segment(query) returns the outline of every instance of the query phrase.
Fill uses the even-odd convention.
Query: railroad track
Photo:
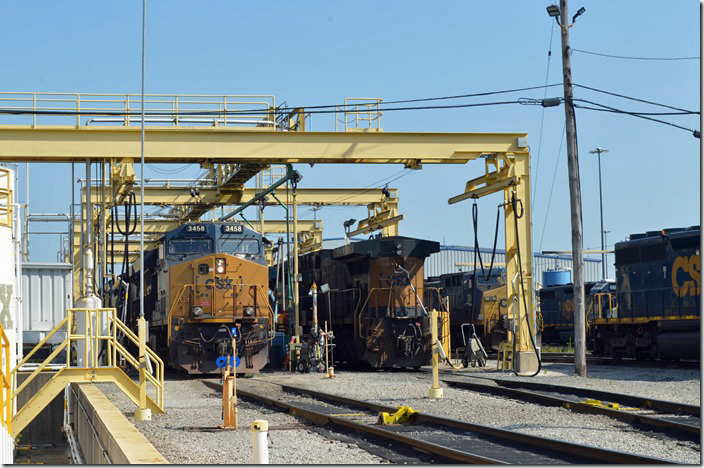
[[[605,365],[631,367],[660,368],[685,369],[700,369],[701,363],[697,361],[668,361],[646,360],[638,360],[626,358],[620,359],[615,359],[607,357],[595,356],[587,355],[587,363],[595,365]],[[574,354],[566,353],[541,353],[541,359],[543,363],[574,363]]]
[[[396,413],[397,408],[316,391],[285,385],[265,382],[282,390],[277,396],[263,394],[268,392],[244,390],[244,385],[238,386],[237,397],[270,407],[276,407],[316,424],[325,425],[394,443],[394,447],[409,448],[432,454],[445,461],[457,463],[492,464],[615,463],[651,464],[672,463],[668,461],[629,453],[615,451],[526,434],[423,413],[416,413],[409,424],[397,425],[377,425],[378,412]]]
[[[447,375],[469,377],[475,381],[442,379],[443,382],[453,387],[521,400],[548,406],[560,406],[576,412],[600,414],[643,428],[664,433],[671,436],[700,442],[701,432],[700,406],[684,404],[597,390],[577,388],[534,382],[513,381],[463,375],[459,373],[443,372]],[[486,380],[496,384],[481,383],[477,380]]]

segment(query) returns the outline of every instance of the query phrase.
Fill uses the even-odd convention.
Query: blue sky
[[[548,83],[561,83],[560,40],[558,28],[544,9],[550,2],[427,2],[404,1],[390,2],[260,2],[148,0],[146,92],[152,93],[276,94],[277,100],[300,106],[336,103],[350,96],[380,97],[389,100],[461,94],[540,85],[545,83],[551,29],[553,34]],[[599,210],[597,162],[588,151],[598,146],[611,150],[602,157],[606,225],[609,245],[637,231],[700,224],[700,141],[685,131],[623,115],[577,110],[585,248],[599,248]],[[141,1],[0,1],[1,91],[140,92]],[[467,109],[386,113],[381,120],[386,131],[481,132],[527,132],[533,156],[532,182],[536,184],[533,217],[535,250],[570,248],[569,196],[564,141],[560,150],[564,107],[545,109],[541,140],[542,107],[513,105]],[[607,54],[648,57],[699,56],[699,2],[677,1],[571,1],[571,15],[582,5],[587,9],[570,31],[572,47]],[[446,199],[463,191],[465,181],[482,173],[482,162],[460,166],[427,166],[391,183],[399,189],[402,213],[401,234],[466,245],[472,240],[470,202],[449,206]],[[574,83],[699,111],[700,97],[700,61],[651,61],[604,58],[574,51],[572,58]],[[70,167],[35,163],[31,167],[30,199],[32,212],[67,212],[70,201]],[[305,166],[299,168],[304,177],[301,187],[364,186],[401,170],[401,166]],[[326,237],[341,236],[343,219],[365,217],[365,207],[321,209]],[[574,96],[623,109],[656,112],[666,110],[577,88]],[[480,200],[480,244],[491,246],[498,197]],[[53,261],[59,240],[32,237],[31,261]],[[314,130],[333,130],[333,117],[317,114],[313,119]],[[698,117],[666,116],[661,118],[699,130]],[[503,97],[543,97],[542,89]],[[268,207],[267,217],[282,217],[284,212]],[[548,89],[547,96],[561,96],[561,87]],[[197,170],[187,170],[176,177],[194,175]],[[553,195],[549,197],[557,161]],[[495,100],[489,96],[472,102]],[[302,208],[303,218],[313,214]],[[160,175],[148,169],[147,177]]]

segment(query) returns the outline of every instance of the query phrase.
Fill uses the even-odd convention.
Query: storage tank
[[[21,354],[22,319],[19,306],[21,294],[20,287],[21,282],[20,247],[20,233],[19,210],[14,198],[14,180],[15,172],[7,167],[0,167],[0,323],[9,340],[10,348],[9,356],[3,355],[2,367],[4,372],[7,358],[9,360],[10,368],[14,368]],[[0,464],[13,464],[13,441],[9,433],[4,428],[0,430]],[[7,389],[2,388],[4,402],[9,398]]]
[[[542,287],[548,287],[562,285],[571,283],[571,270],[567,269],[558,269],[554,270],[547,270],[543,272],[543,282]]]

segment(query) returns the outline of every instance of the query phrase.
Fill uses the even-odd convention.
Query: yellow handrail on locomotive
[[[362,312],[364,308],[368,302],[371,295],[375,290],[381,290],[379,291],[387,290],[391,291],[397,289],[393,287],[387,287],[385,288],[372,288],[369,292],[365,301],[361,308],[357,307],[359,308],[355,311],[355,318],[354,323],[357,329],[356,333],[360,338],[364,338],[361,334],[362,325],[361,322],[362,316]],[[387,306],[387,309],[392,311],[392,315],[391,318],[396,318],[392,308],[390,306],[391,298],[391,294],[389,294],[389,302]],[[417,299],[424,308],[424,305],[418,296]],[[446,309],[444,312],[450,313]],[[432,289],[438,289],[437,287]]]
[[[266,309],[268,313],[269,323],[269,338],[265,341],[272,341],[275,333],[274,312],[270,305],[268,296],[264,293],[261,285],[255,284],[238,283],[232,287],[232,298],[236,297],[234,291],[236,287],[242,288],[245,287],[255,287],[257,291],[262,297],[263,301],[262,303],[266,305]],[[180,286],[174,300],[169,308],[169,311],[167,315],[167,343],[171,343],[171,328],[172,316],[175,308],[181,301],[184,291],[188,288],[192,288],[198,286],[203,286],[207,288],[211,288],[214,286],[190,283],[188,284],[177,285]]]

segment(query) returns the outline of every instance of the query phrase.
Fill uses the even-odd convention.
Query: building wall
[[[443,245],[440,252],[431,255],[425,262],[425,274],[426,278],[433,276],[461,271],[471,271],[473,266],[457,266],[456,263],[467,263],[474,262],[474,252],[471,247],[461,246]],[[572,257],[564,255],[554,255],[535,253],[533,259],[533,272],[534,280],[538,283],[542,283],[542,272],[551,269],[572,269]],[[601,260],[585,258],[585,281],[596,281],[601,279]],[[488,269],[491,259],[491,249],[480,249],[476,259],[478,263],[480,256],[486,270]],[[497,249],[494,259],[496,263],[505,263],[505,251]]]
[[[24,328],[23,333],[25,344],[37,343],[65,317],[66,309],[72,307],[72,264],[60,263],[22,263],[22,286],[23,296],[22,313]],[[63,341],[64,335],[57,333],[54,337],[59,341]]]

